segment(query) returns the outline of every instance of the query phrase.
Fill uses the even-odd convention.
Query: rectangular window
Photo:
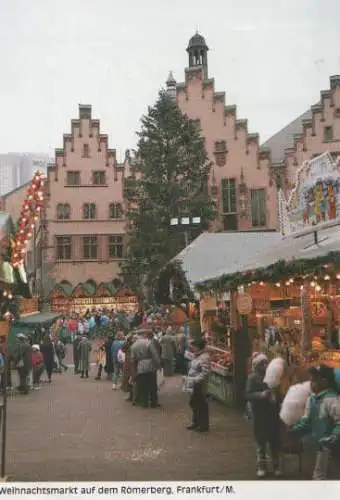
[[[106,178],[105,171],[95,171],[97,172],[93,172],[93,185],[105,185],[106,183]]]
[[[93,203],[85,203],[83,207],[83,218],[86,219],[95,219],[96,217],[96,205]]]
[[[89,146],[88,144],[84,144],[83,147],[83,158],[88,158],[90,157]]]
[[[97,259],[98,251],[98,244],[97,237],[95,236],[85,236],[87,237],[83,237],[83,258],[86,259]]]
[[[70,186],[79,186],[80,184],[80,172],[78,171],[68,171],[67,174],[67,185]]]
[[[72,256],[72,238],[69,236],[57,236],[56,239],[56,256],[57,260],[71,260]]]
[[[123,215],[122,205],[119,203],[111,203],[109,206],[109,218],[114,219],[121,219]]]
[[[226,141],[224,140],[220,140],[222,141],[216,141],[215,144],[215,153],[226,153],[227,151]]]
[[[237,208],[236,203],[237,205],[236,192],[237,187],[236,184],[236,179],[232,178],[226,178],[222,180],[222,186],[221,184],[222,192],[222,209],[223,213],[228,214],[237,214]]]
[[[111,235],[113,236],[109,236],[108,244],[108,248],[109,258],[112,259],[119,259],[123,258],[123,237],[119,235]]]
[[[238,229],[238,225],[237,214],[230,214],[226,215],[223,215],[223,227],[224,231],[237,231]]]
[[[251,191],[251,202],[252,224],[253,227],[262,227],[266,226],[266,193],[265,189],[255,189]]]
[[[333,139],[333,127],[331,126],[327,126],[325,127],[324,128],[324,142],[331,142]]]

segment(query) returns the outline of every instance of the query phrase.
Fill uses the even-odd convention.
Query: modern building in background
[[[16,189],[30,181],[37,170],[47,173],[47,167],[51,160],[48,154],[38,153],[8,153],[6,154],[0,154],[0,195],[4,195],[11,191]]]

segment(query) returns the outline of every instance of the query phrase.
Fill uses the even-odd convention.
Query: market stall
[[[49,295],[49,299],[51,306],[51,310],[65,315],[76,314],[84,315],[88,311],[97,310],[122,311],[134,313],[138,311],[139,305],[139,300],[131,291],[123,287],[116,288],[112,282],[97,284],[91,280],[79,284],[74,287],[69,282],[62,282],[54,287]]]
[[[12,322],[11,323],[9,328],[8,343],[9,348],[13,347],[15,343],[16,335],[19,333],[23,333],[32,337],[32,340],[36,343],[40,343],[42,339],[44,330],[47,332],[55,325],[57,321],[60,317],[60,314],[54,313],[38,313],[28,315]]]
[[[253,351],[265,350],[270,356],[274,356],[278,346],[284,348],[290,366],[305,369],[316,363],[325,362],[332,367],[340,367],[340,242],[339,235],[340,213],[340,165],[333,163],[329,155],[325,154],[304,164],[299,170],[294,190],[286,196],[280,192],[280,212],[282,237],[280,243],[269,246],[263,251],[254,253],[251,259],[246,259],[235,273],[227,273],[201,283],[198,287],[201,293],[217,294],[219,290],[234,290],[236,297],[251,297],[252,307],[247,315],[239,315],[246,319],[247,328]],[[235,309],[232,303],[231,310]]]

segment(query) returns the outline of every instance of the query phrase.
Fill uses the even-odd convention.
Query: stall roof
[[[317,232],[317,243],[315,243],[314,237],[314,233],[307,234],[298,237],[290,236],[285,238],[281,238],[279,242],[275,242],[270,248],[264,249],[253,254],[252,259],[244,262],[240,269],[241,272],[263,267],[267,267],[281,260],[290,261],[304,259],[312,259],[324,256],[331,252],[335,252],[340,251],[340,225],[325,229]]]
[[[42,313],[34,314],[21,318],[20,318],[15,322],[18,324],[32,325],[39,324],[44,324],[51,323],[57,319],[62,315],[58,313],[54,313],[46,312],[47,313]]]
[[[254,253],[260,252],[270,247],[282,240],[280,233],[268,231],[257,232],[250,231],[246,232],[203,233],[173,259],[181,262],[183,270],[185,271],[189,282],[192,286],[199,282],[217,277],[223,274],[232,274],[238,272],[242,266],[253,258]]]

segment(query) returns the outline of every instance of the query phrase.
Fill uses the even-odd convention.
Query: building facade
[[[71,122],[71,133],[63,135],[63,149],[56,149],[54,165],[48,168],[47,179],[46,206],[41,221],[42,232],[43,260],[42,280],[45,298],[58,283],[67,282],[74,286],[87,280],[92,280],[97,284],[115,279],[119,272],[119,266],[125,255],[125,242],[124,238],[125,228],[123,205],[124,167],[117,164],[115,149],[109,149],[108,136],[100,132],[100,120],[92,118],[91,106],[79,105],[79,117]]]
[[[197,33],[190,40],[187,48],[188,58],[188,66],[185,71],[185,83],[177,83],[171,73],[167,82],[168,93],[175,98],[182,112],[200,125],[202,135],[205,139],[206,151],[213,165],[210,180],[210,190],[218,208],[218,219],[214,228],[221,231],[232,230],[252,230],[275,229],[277,224],[276,209],[276,189],[269,176],[270,168],[270,152],[266,150],[262,151],[260,147],[258,134],[249,133],[247,119],[238,119],[236,105],[227,105],[225,92],[216,92],[214,79],[208,77],[208,47],[204,38]]]
[[[329,89],[321,91],[319,101],[313,105],[304,113],[273,136],[263,144],[262,148],[270,153],[270,180],[277,184],[278,188],[282,188],[286,191],[291,190],[294,184],[298,167],[302,165],[304,161],[309,160],[328,151],[335,159],[340,156],[340,75],[330,76]]]

